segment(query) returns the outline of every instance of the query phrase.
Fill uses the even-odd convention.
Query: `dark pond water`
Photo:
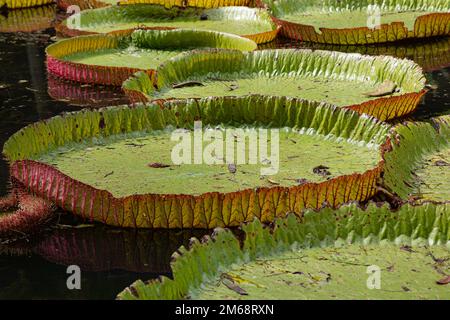
[[[10,245],[0,245],[0,299],[114,299],[117,293],[137,279],[147,280],[162,274],[170,275],[169,263],[171,254],[181,245],[187,245],[191,236],[202,237],[208,231],[176,231],[120,230],[103,226],[81,228],[51,228],[40,235],[23,242]],[[47,77],[45,66],[45,47],[53,41],[54,32],[51,28],[31,33],[1,33],[7,30],[4,23],[6,18],[12,20],[13,16],[0,14],[0,147],[14,132],[30,123],[53,116],[65,111],[74,111],[88,105],[96,107],[127,102],[119,90],[107,88],[75,85]],[[427,80],[438,88],[428,93],[413,119],[425,120],[432,116],[450,113],[450,39],[438,39],[426,43],[402,44],[392,47],[351,48],[333,47],[315,47],[315,49],[330,49],[344,51],[360,51],[369,54],[394,54],[399,56],[413,58],[427,70]],[[68,290],[66,286],[66,267],[74,264],[80,266],[82,273],[82,290]],[[0,159],[0,196],[8,192],[8,165]],[[279,41],[266,47],[299,47],[287,41]],[[80,222],[63,216],[61,223],[75,226]],[[37,18],[49,12],[40,10],[35,14]]]

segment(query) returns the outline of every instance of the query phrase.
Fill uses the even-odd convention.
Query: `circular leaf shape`
[[[229,48],[244,50],[256,50],[256,45],[253,41],[234,35],[209,31],[179,29],[177,30],[134,30],[119,34],[82,36],[63,40],[51,45],[46,49],[47,57],[47,70],[52,74],[72,81],[120,86],[130,76],[135,72],[142,70],[151,77],[160,63],[185,51],[195,48],[206,48],[210,47]]]
[[[133,101],[142,102],[154,99],[193,98],[212,96],[242,96],[250,94],[279,95],[329,103],[383,120],[391,119],[405,115],[415,110],[421,98],[425,93],[425,78],[420,67],[413,62],[405,59],[401,60],[385,56],[374,57],[326,51],[303,49],[297,50],[282,49],[278,50],[265,50],[246,53],[228,50],[213,50],[195,51],[175,57],[162,64],[157,71],[157,82],[152,82],[146,74],[139,73],[124,83],[123,87]],[[177,86],[187,81],[195,81],[202,84],[198,86]]]
[[[57,32],[64,36],[73,36],[97,33],[106,33],[139,28],[148,28],[169,29],[184,28],[224,32],[234,34],[248,38],[259,44],[272,41],[278,33],[278,28],[265,10],[256,8],[238,7],[226,7],[210,9],[192,8],[181,8],[177,7],[167,8],[156,5],[123,5],[83,11],[68,18],[56,27]]]
[[[364,0],[332,0],[328,1],[316,0],[259,0],[260,5],[269,7],[274,17],[274,21],[282,26],[281,35],[302,41],[332,44],[357,45],[391,42],[408,39],[433,37],[450,35],[450,5],[448,0],[414,0],[410,1],[396,0],[389,1],[379,0],[374,1]]]
[[[287,212],[300,212],[305,208],[319,208],[327,204],[334,207],[349,201],[365,201],[377,192],[377,184],[383,169],[383,155],[389,127],[368,117],[360,117],[354,112],[316,103],[280,97],[246,96],[169,101],[134,107],[115,107],[71,113],[29,126],[12,136],[5,145],[4,153],[10,162],[12,176],[37,194],[82,217],[122,227],[152,228],[210,228],[218,226],[235,226],[256,216],[266,223]],[[269,153],[254,164],[249,161],[241,162],[226,153],[214,152],[214,158],[222,161],[211,164],[193,159],[187,151],[188,161],[176,162],[172,156],[179,139],[173,139],[174,128],[186,128],[181,133],[198,134],[193,127],[195,121],[202,121],[203,130],[217,133],[228,128],[231,135],[230,145],[244,141],[245,154],[249,154],[250,143],[246,143],[245,129],[266,129],[270,131],[263,141],[272,136],[272,129],[279,129],[279,152]],[[260,168],[274,168],[277,162],[279,167],[275,173],[265,174]],[[277,147],[276,142],[268,142],[272,151]]]

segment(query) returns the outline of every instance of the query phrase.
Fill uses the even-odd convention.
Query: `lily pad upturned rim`
[[[119,1],[119,5],[151,4],[164,6],[167,8],[177,7],[184,8],[190,7],[199,8],[207,8],[205,9],[214,8],[224,7],[231,6],[245,6],[250,7],[254,0],[123,0]]]
[[[69,7],[74,5],[79,7],[81,11],[82,10],[86,10],[89,9],[100,8],[109,6],[111,5],[106,2],[104,2],[100,0],[57,0],[56,2],[58,7],[63,10],[66,11]]]
[[[314,50],[338,51],[345,53],[356,53],[373,56],[385,55],[392,56],[399,59],[409,59],[421,66],[424,72],[429,72],[438,71],[450,67],[450,37],[440,37],[432,39],[421,40],[410,43],[401,42],[395,43],[375,44],[362,46],[360,45],[341,45],[309,43],[308,47]],[[297,46],[290,42],[274,40],[276,41],[259,46],[259,49],[270,49],[283,48],[288,49]]]
[[[55,203],[60,207],[82,217],[116,226],[142,228],[199,228],[208,229],[218,226],[235,226],[256,216],[264,222],[271,222],[275,216],[283,215],[287,212],[301,212],[305,207],[320,208],[325,202],[334,207],[350,201],[365,201],[377,192],[377,184],[382,174],[384,162],[383,155],[388,148],[387,134],[390,127],[369,117],[361,117],[355,112],[317,103],[281,97],[248,96],[239,98],[233,97],[169,101],[134,107],[115,107],[69,113],[30,125],[13,135],[5,144],[3,152],[10,163],[10,172],[12,177],[38,195]],[[106,136],[125,132],[162,129],[171,123],[182,127],[199,119],[210,125],[230,122],[246,124],[253,123],[278,127],[292,126],[314,128],[320,135],[330,133],[343,138],[380,144],[381,159],[377,166],[364,172],[339,176],[320,183],[309,183],[292,187],[273,186],[247,189],[229,193],[213,192],[196,195],[145,194],[116,198],[110,192],[87,185],[73,179],[52,166],[33,160],[41,154],[72,141],[88,140],[100,135]]]
[[[254,50],[258,46],[252,41],[245,38],[230,34],[210,31],[187,29],[166,30],[152,29],[142,29],[110,34],[102,34],[82,36],[62,40],[51,45],[46,48],[47,62],[47,70],[52,74],[68,80],[85,83],[99,84],[121,86],[123,82],[133,74],[139,71],[143,71],[153,79],[156,69],[141,69],[130,67],[124,67],[93,65],[69,61],[62,58],[65,56],[80,52],[94,51],[100,49],[118,48],[125,43],[131,43],[132,39],[141,37],[146,38],[139,42],[148,42],[144,45],[151,47],[153,46],[162,47],[160,43],[165,38],[169,41],[183,42],[184,44],[189,45],[189,39],[195,37],[196,41],[204,42],[206,46],[211,41],[218,45],[237,49],[248,50]],[[163,45],[168,45],[166,40]]]
[[[383,121],[403,116],[410,113],[416,109],[422,97],[427,91],[425,84],[426,80],[420,67],[412,61],[407,59],[399,59],[388,56],[367,56],[354,53],[350,54],[338,52],[304,49],[281,49],[256,51],[245,53],[229,50],[206,49],[208,50],[194,50],[188,53],[183,53],[161,64],[157,70],[157,78],[149,79],[145,74],[137,73],[123,83],[123,88],[133,102],[144,103],[153,99],[150,93],[170,87],[174,83],[178,83],[211,73],[223,72],[257,74],[263,71],[270,75],[279,74],[287,75],[310,74],[330,74],[330,77],[341,75],[355,74],[377,79],[380,84],[385,80],[392,80],[397,86],[405,88],[406,93],[396,96],[371,99],[359,104],[349,105],[344,108],[353,110],[361,114],[366,114]]]
[[[386,187],[404,200],[408,200],[409,193],[414,189],[413,185],[414,177],[413,173],[418,167],[420,163],[426,156],[436,152],[442,148],[450,146],[450,115],[446,115],[434,118],[427,122],[406,122],[393,127],[391,136],[392,144],[392,150],[385,154],[385,171],[383,179]]]
[[[52,0],[0,0],[0,7],[4,6],[9,9],[17,9],[35,7],[50,4],[54,1]]]
[[[219,8],[204,9],[207,10],[257,10],[257,14],[260,19],[266,19],[272,26],[272,30],[270,31],[253,34],[241,35],[241,36],[254,41],[258,44],[267,43],[272,41],[277,37],[278,33],[281,29],[281,26],[276,24],[265,10],[260,8],[238,7],[221,7]],[[57,24],[55,27],[57,34],[63,37],[73,37],[83,35],[100,34],[99,32],[82,30],[78,29],[70,28],[67,25],[67,19]],[[81,15],[94,15],[96,14],[110,16],[115,14],[115,12],[110,13],[107,11],[120,10],[135,6],[140,6],[140,4],[136,4],[134,5],[127,5],[111,6],[93,9],[84,10],[78,14]],[[178,29],[174,27],[160,27],[157,26],[153,27],[144,27],[144,29],[154,29],[167,30]],[[131,29],[124,29],[122,30],[116,30],[108,33],[127,32]],[[180,10],[180,7],[172,7],[165,10]],[[157,8],[164,7],[162,6],[149,4],[149,5],[142,4],[145,6],[153,6]],[[137,27],[130,30],[141,29],[141,27]],[[102,17],[98,18],[102,20]]]
[[[380,29],[372,30],[367,27],[343,28],[336,29],[330,28],[319,28],[320,34],[316,31],[314,26],[287,21],[272,15],[274,22],[281,26],[280,34],[291,39],[308,42],[315,42],[327,44],[360,45],[401,41],[401,40],[433,37],[450,35],[450,6],[446,12],[431,12],[418,17],[415,22],[414,29],[409,31],[405,26],[403,22],[394,22],[390,24],[381,24]],[[258,7],[266,8],[270,10],[272,0],[256,0]],[[393,2],[404,3],[402,0],[395,0],[388,3],[394,6]],[[353,0],[347,1],[345,3],[351,2],[354,6]],[[362,0],[357,0],[357,5]],[[439,27],[436,27],[436,23],[439,23]]]
[[[420,206],[404,205],[397,211],[391,211],[386,204],[380,207],[373,202],[363,209],[353,202],[336,210],[325,208],[319,211],[308,210],[300,217],[289,215],[284,218],[277,218],[271,227],[265,227],[257,218],[252,222],[242,226],[244,233],[243,245],[231,231],[217,228],[211,236],[202,241],[193,238],[189,248],[182,247],[174,254],[171,264],[173,279],[163,276],[145,283],[139,279],[119,294],[117,298],[125,300],[147,299],[166,300],[186,299],[190,292],[200,289],[203,282],[217,278],[233,265],[251,262],[257,259],[272,256],[293,250],[341,246],[347,244],[376,244],[380,245],[384,242],[400,245],[411,245],[423,243],[430,245],[443,245],[450,249],[450,202],[440,205],[427,203]]]

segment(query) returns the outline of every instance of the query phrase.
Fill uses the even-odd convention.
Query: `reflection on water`
[[[171,253],[181,245],[186,245],[191,236],[200,237],[208,231],[173,231],[121,230],[104,226],[97,226],[93,228],[53,228],[24,244],[20,243],[6,247],[0,246],[0,298],[99,298],[112,299],[119,292],[137,279],[148,280],[160,274],[168,274]],[[83,86],[53,79],[47,80],[45,68],[45,46],[51,43],[55,32],[42,24],[42,31],[26,34],[0,34],[0,146],[4,143],[9,136],[27,124],[56,115],[64,111],[80,110],[79,105],[99,106],[122,103],[126,101],[120,90],[106,87]],[[403,45],[392,47],[346,48],[368,54],[391,54],[415,59],[429,70],[427,80],[438,87],[430,91],[413,117],[418,120],[441,114],[450,113],[450,68],[438,69],[449,64],[449,39],[432,40],[428,46],[421,43],[414,45]],[[82,291],[69,291],[66,287],[66,267],[70,264],[78,264],[82,270]],[[0,195],[7,193],[8,167],[4,161],[0,159]],[[281,41],[274,44],[279,47],[294,47],[289,41]],[[47,11],[43,9],[41,16],[47,20]],[[3,22],[6,16],[2,15],[0,19],[0,26],[4,26]],[[77,221],[70,221],[65,224],[77,225]],[[344,50],[341,48],[333,47],[327,49]]]
[[[53,228],[28,242],[0,246],[0,298],[100,298],[113,299],[118,292],[138,278],[151,279],[163,274],[170,275],[170,257],[181,245],[188,246],[190,237],[201,237],[207,232],[200,230],[179,231],[161,230],[152,231],[148,230],[117,229],[99,225],[94,227],[67,227]],[[71,291],[66,289],[66,268],[70,265],[78,265],[82,273],[82,291]]]
[[[79,84],[63,80],[51,75],[48,75],[48,93],[51,98],[74,105],[82,107],[90,107],[95,108],[115,105],[128,104],[129,100],[123,93],[120,87],[98,86],[99,85]]]
[[[33,8],[28,8],[17,10],[4,10],[0,12],[0,32],[30,32],[44,30],[50,28],[56,19],[56,5],[49,5]]]

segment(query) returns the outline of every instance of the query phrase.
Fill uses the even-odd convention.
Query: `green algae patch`
[[[414,197],[418,197],[427,199],[431,199],[435,201],[448,201],[449,196],[450,163],[450,147],[442,148],[440,151],[425,158],[420,167],[416,171],[417,179],[416,188],[416,192],[411,195]]]
[[[320,28],[329,28],[333,29],[342,28],[344,25],[349,28],[353,28],[362,27],[367,25],[368,17],[367,9],[363,10],[357,11],[339,11],[333,12],[317,11],[305,13],[292,13],[284,15],[282,18],[291,22],[300,23],[314,26],[317,32],[320,32]],[[390,24],[397,21],[403,21],[405,25],[408,29],[414,29],[414,24],[417,18],[422,15],[427,14],[427,11],[416,10],[418,11],[405,12],[398,10],[399,11],[385,12],[381,12],[380,19],[380,24]]]
[[[12,136],[4,146],[4,154],[10,162],[12,176],[42,197],[52,201],[62,208],[88,219],[123,227],[146,228],[212,228],[218,226],[237,226],[256,217],[265,222],[272,222],[276,216],[283,216],[288,212],[301,213],[305,208],[336,207],[349,201],[365,201],[376,193],[383,169],[389,126],[366,116],[360,117],[357,113],[325,104],[290,98],[251,95],[243,97],[231,97],[162,101],[131,107],[114,107],[70,113],[31,125]],[[190,138],[200,120],[204,133],[214,137],[214,145],[224,137],[215,138],[217,134],[231,128],[244,130],[227,134],[224,145],[209,150],[211,139],[204,139],[199,148],[186,149],[199,140]],[[244,150],[229,158],[229,152],[219,155],[228,145],[228,140],[237,149]],[[180,141],[179,133],[187,134],[187,144],[182,143],[183,151],[173,153]],[[247,136],[245,129],[257,129],[256,142]],[[172,132],[178,128],[178,138],[172,141]],[[272,136],[273,131],[279,133],[278,137]],[[196,162],[196,154],[203,161]]]
[[[433,201],[441,202],[449,200],[450,180],[450,153],[449,149],[450,135],[450,117],[448,115],[434,118],[429,122],[407,122],[395,127],[393,139],[393,151],[386,154],[386,172],[384,178],[384,182],[387,187],[401,198],[416,202]]]
[[[450,295],[446,286],[439,286],[435,282],[450,273],[450,250],[444,246],[422,247],[398,246],[390,244],[383,245],[348,245],[332,248],[315,248],[290,252],[266,258],[260,258],[255,261],[231,268],[226,273],[222,273],[219,278],[204,284],[200,290],[191,293],[190,298],[201,300],[218,299],[222,300],[239,299],[261,300],[270,299],[300,300],[315,299],[449,299]],[[248,294],[243,295],[229,288],[229,283],[225,279],[233,282]],[[371,280],[372,271],[379,275],[379,282]]]
[[[117,67],[127,67],[140,69],[144,70],[149,69],[155,69],[163,62],[173,57],[182,52],[182,50],[163,51],[157,50],[140,49],[133,47],[132,48],[118,49],[105,49],[97,50],[94,52],[80,52],[68,55],[63,58],[64,61],[70,61],[76,63],[98,66]]]
[[[319,211],[308,210],[299,217],[292,215],[275,220],[271,227],[264,226],[257,220],[242,226],[244,240],[242,244],[229,230],[216,229],[210,238],[202,242],[192,240],[189,248],[181,247],[173,256],[172,266],[173,280],[165,277],[148,282],[137,281],[118,295],[118,299],[256,299],[416,299],[420,298],[446,299],[450,297],[447,288],[437,283],[449,274],[450,227],[449,204],[438,204],[426,203],[420,206],[404,205],[396,211],[391,211],[387,205],[381,206],[371,203],[364,209],[355,204],[345,205],[336,210],[325,208]]]
[[[153,97],[156,99],[166,99],[174,97],[179,98],[199,98],[207,96],[242,96],[252,94],[259,94],[276,95],[281,93],[287,96],[319,101],[326,101],[331,104],[339,106],[345,106],[363,103],[369,99],[365,93],[373,89],[374,83],[366,83],[348,80],[333,80],[319,77],[315,78],[290,77],[259,76],[233,79],[228,75],[224,75],[220,78],[212,78],[206,77],[201,80],[202,86],[187,87],[174,89],[170,88],[162,90]],[[399,92],[390,96],[398,96],[402,94]]]
[[[62,22],[57,29],[62,35],[70,36],[93,33],[107,33],[139,28],[154,28],[165,29],[182,28],[222,32],[248,37],[258,43],[265,43],[274,39],[278,30],[266,11],[257,8],[237,7],[226,7],[209,9],[193,8],[181,8],[177,7],[167,8],[157,5],[137,4],[133,5],[115,6],[83,11]],[[72,25],[72,20],[80,23]]]
[[[408,60],[401,60],[390,57],[374,57],[317,50],[292,50],[286,49],[257,51],[245,53],[229,50],[212,50],[197,50],[170,59],[157,68],[157,80],[153,84],[145,73],[138,73],[123,83],[123,88],[132,101],[144,102],[155,99],[188,98],[198,98],[210,96],[243,96],[254,94],[285,96],[328,103],[370,115],[382,120],[392,119],[408,113],[415,109],[424,93],[425,79],[419,66]],[[179,86],[184,83],[190,83],[195,85]],[[382,90],[387,87],[391,89]]]
[[[310,182],[319,183],[338,176],[364,172],[376,166],[381,159],[378,145],[371,145],[361,141],[346,141],[333,137],[293,131],[287,128],[277,131],[277,146],[268,152],[267,158],[254,164],[237,164],[237,153],[243,151],[244,161],[249,162],[250,152],[258,150],[258,144],[249,141],[250,133],[261,143],[266,143],[269,148],[273,145],[271,140],[276,141],[269,128],[241,128],[225,127],[225,128],[200,131],[202,142],[203,162],[213,159],[213,164],[195,164],[194,153],[195,148],[194,133],[191,129],[186,137],[190,147],[183,152],[191,151],[186,164],[173,164],[172,152],[181,142],[173,139],[175,130],[169,129],[132,138],[119,136],[112,139],[98,140],[89,144],[72,144],[38,158],[39,161],[53,166],[68,176],[99,189],[107,189],[116,197],[122,197],[134,194],[158,193],[163,194],[185,194],[198,195],[212,191],[225,192],[233,192],[249,188],[279,186],[291,187]],[[208,146],[214,146],[212,141],[203,141],[206,136],[214,137],[216,144],[218,140],[223,147],[211,152],[205,151]],[[264,176],[263,168],[273,168],[275,174]],[[226,151],[230,147],[234,149],[233,159],[228,159]],[[267,130],[267,138],[258,137],[258,130]],[[236,164],[235,170],[230,173],[229,164]],[[321,166],[328,169],[320,171],[316,168]],[[227,135],[232,135],[232,139],[227,141]],[[159,164],[166,167],[161,168],[154,164]]]

